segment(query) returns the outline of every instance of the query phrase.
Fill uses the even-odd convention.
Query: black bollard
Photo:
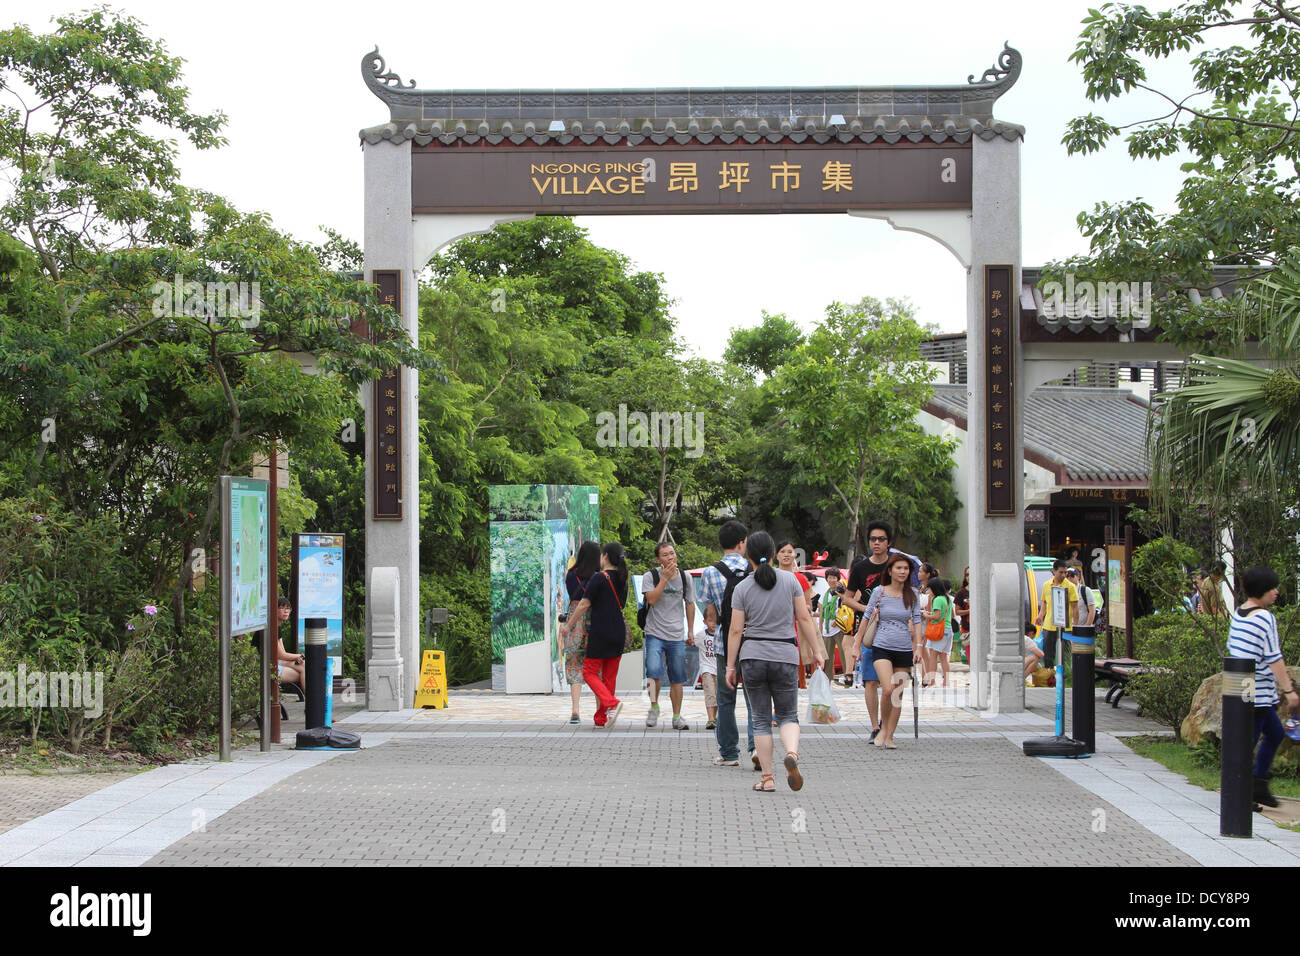
[[[1254,745],[1254,688],[1255,660],[1241,658],[1224,658],[1222,697],[1220,835],[1229,837],[1252,838],[1253,782],[1252,765]]]
[[[1073,653],[1071,737],[1085,746],[1087,754],[1096,753],[1095,702],[1095,661],[1096,629],[1094,625],[1075,625],[1071,644]]]
[[[326,684],[329,663],[327,655],[327,620],[323,618],[311,618],[304,621],[304,641],[305,673],[304,680],[305,708],[305,729],[311,729],[325,726]]]

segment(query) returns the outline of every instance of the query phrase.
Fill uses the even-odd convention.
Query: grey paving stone
[[[780,771],[777,794],[763,795],[748,790],[759,776],[746,768],[715,768],[708,765],[716,749],[711,735],[645,733],[573,735],[569,740],[473,735],[444,731],[418,739],[402,739],[300,772],[238,806],[159,853],[147,865],[208,865],[215,859],[277,865],[320,863],[356,865],[638,865],[685,862],[720,866],[769,863],[933,865],[937,864],[1194,865],[1195,861],[1099,798],[1038,762],[1027,760],[1003,738],[931,737],[917,741],[899,736],[899,751],[881,752],[853,734],[807,734],[800,748],[807,786],[791,794]],[[1107,809],[1106,833],[1092,832],[1093,809]],[[717,814],[733,822],[720,828]]]

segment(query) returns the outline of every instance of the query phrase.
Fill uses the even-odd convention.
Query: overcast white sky
[[[1177,160],[1133,163],[1119,147],[1100,157],[1067,157],[1060,141],[1067,119],[1094,109],[1116,122],[1157,112],[1158,102],[1088,105],[1077,66],[1068,62],[1089,5],[1081,0],[1054,2],[856,2],[713,4],[430,3],[395,0],[379,3],[224,0],[216,5],[135,0],[117,6],[143,21],[185,65],[193,109],[227,113],[229,146],[219,152],[182,154],[185,182],[223,193],[243,208],[265,210],[279,227],[314,242],[323,224],[359,239],[362,227],[362,163],[357,130],[387,121],[387,108],[363,85],[359,61],[377,44],[390,69],[423,88],[494,88],[957,84],[993,65],[1005,39],[1024,54],[1024,70],[1018,84],[997,103],[997,118],[1027,127],[1022,152],[1023,263],[1031,265],[1086,250],[1074,217],[1097,202],[1143,196],[1159,210],[1169,208],[1181,179]],[[719,359],[730,328],[755,324],[765,308],[811,327],[831,300],[852,301],[864,295],[909,297],[923,320],[948,331],[964,330],[965,272],[947,251],[927,237],[894,231],[885,223],[833,215],[581,217],[595,242],[626,253],[639,268],[663,273],[683,338],[703,357]],[[72,3],[25,0],[20,11],[1,17],[47,32],[53,16],[80,8]],[[1151,74],[1174,94],[1191,91],[1185,69],[1166,66]]]

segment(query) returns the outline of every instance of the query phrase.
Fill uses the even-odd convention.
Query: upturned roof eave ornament
[[[997,99],[1013,86],[1019,78],[1023,63],[1022,57],[1018,50],[1009,46],[1009,41],[1004,41],[1004,48],[1000,53],[994,66],[984,71],[978,82],[972,74],[968,76],[968,85],[993,93],[993,99]]]
[[[369,88],[382,100],[392,107],[397,104],[410,101],[413,97],[418,103],[420,91],[415,91],[416,81],[413,79],[403,86],[402,79],[397,73],[386,70],[386,63],[377,47],[363,57],[361,66],[363,78]]]

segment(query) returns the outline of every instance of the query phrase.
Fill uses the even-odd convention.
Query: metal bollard
[[[1096,752],[1095,701],[1095,660],[1096,629],[1094,625],[1076,625],[1073,629],[1072,647],[1073,655],[1071,737],[1083,744],[1089,754]]]
[[[327,620],[323,618],[311,618],[304,621],[304,649],[305,665],[304,686],[306,719],[304,728],[311,729],[326,726],[325,714],[326,702],[326,683],[329,664],[327,653]]]
[[[1255,660],[1240,658],[1224,658],[1222,697],[1220,835],[1230,837],[1251,838],[1253,831],[1253,787],[1252,764],[1254,744],[1254,686]]]

